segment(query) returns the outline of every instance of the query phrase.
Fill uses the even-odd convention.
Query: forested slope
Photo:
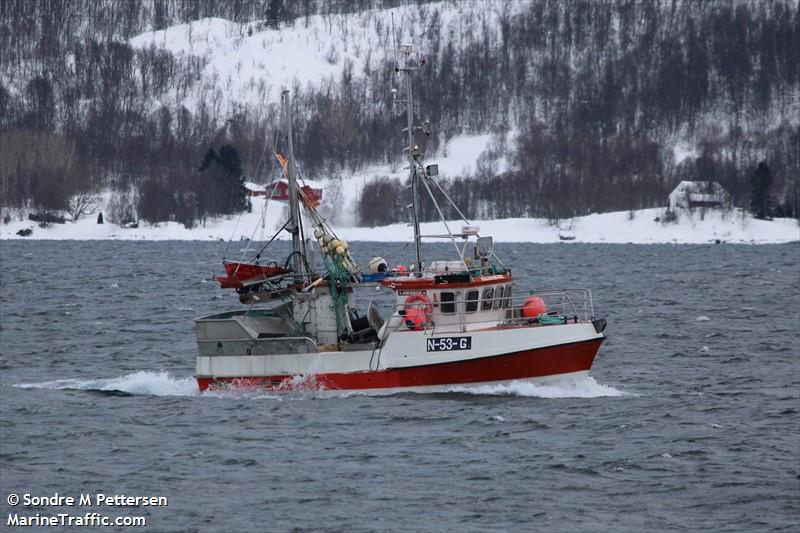
[[[309,178],[343,176],[369,165],[399,160],[402,120],[392,108],[393,42],[409,32],[428,60],[418,85],[422,117],[429,117],[434,130],[424,149],[432,154],[456,133],[492,133],[493,139],[473,175],[447,177],[446,187],[470,217],[544,216],[553,218],[664,205],[667,193],[681,179],[718,180],[729,190],[738,206],[750,207],[753,172],[765,160],[772,175],[769,192],[773,213],[797,217],[797,186],[800,169],[800,9],[796,1],[713,2],[619,0],[615,2],[547,0],[524,2],[281,1],[111,0],[8,0],[0,4],[0,189],[3,205],[59,209],[78,192],[110,187],[116,190],[116,219],[178,220],[191,225],[201,218],[241,208],[229,195],[240,194],[241,179],[264,179],[279,127],[277,88],[286,83],[294,90],[297,153]],[[364,224],[405,219],[406,187],[395,180],[375,179],[360,196],[374,199],[358,207]],[[268,68],[286,39],[302,41],[324,68],[291,65],[289,75]],[[184,48],[164,41],[176,33],[185,37]],[[434,216],[430,205],[425,205],[424,217]]]

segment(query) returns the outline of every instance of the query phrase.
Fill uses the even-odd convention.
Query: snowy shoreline
[[[800,226],[797,219],[758,220],[741,211],[706,211],[701,218],[700,212],[680,212],[677,222],[665,223],[655,220],[663,215],[663,207],[635,211],[595,214],[563,220],[556,226],[543,219],[523,218],[477,221],[471,223],[480,227],[481,235],[491,235],[496,242],[646,244],[700,244],[715,243],[776,244],[800,241]],[[43,229],[30,220],[13,220],[7,224],[0,224],[0,240],[73,240],[190,241],[265,240],[270,238],[281,225],[281,209],[273,209],[262,219],[262,213],[255,208],[252,213],[243,213],[239,216],[209,220],[205,226],[187,229],[179,223],[169,222],[151,226],[143,223],[137,228],[121,228],[111,223],[97,224],[94,216],[73,223],[55,224]],[[404,242],[413,240],[412,228],[404,223],[380,227],[335,227],[336,234],[349,241]],[[423,234],[446,233],[442,223],[422,223]],[[452,231],[460,230],[462,221],[447,221]],[[32,229],[30,236],[19,236],[17,231]],[[289,235],[284,232],[277,239],[288,239]]]

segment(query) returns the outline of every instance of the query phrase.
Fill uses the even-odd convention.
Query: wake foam
[[[15,384],[15,387],[25,389],[77,390],[110,394],[164,396],[205,396],[222,398],[277,399],[347,398],[353,396],[379,396],[392,395],[402,391],[394,389],[361,391],[319,390],[314,387],[303,388],[308,377],[296,377],[293,386],[284,391],[264,391],[256,389],[239,389],[234,387],[208,391],[201,394],[194,377],[176,377],[165,371],[139,371],[114,378],[103,378],[87,380],[67,379],[43,382]],[[590,375],[560,377],[537,382],[515,381],[506,383],[474,386],[457,386],[426,389],[423,394],[465,393],[474,395],[511,396],[547,398],[588,398],[622,396],[627,394],[611,386],[600,384]]]
[[[114,392],[120,392],[135,395],[174,396],[196,396],[200,394],[196,380],[192,377],[175,377],[164,371],[138,371],[121,377],[89,380],[71,379],[58,380],[46,382],[17,384],[15,387],[26,389],[57,389]]]
[[[554,398],[588,398],[622,396],[627,394],[611,386],[600,384],[592,376],[584,375],[582,376],[570,376],[554,378],[539,382],[515,381],[509,383],[485,385],[470,387],[449,387],[443,392],[455,392],[482,395],[507,395],[525,397]]]

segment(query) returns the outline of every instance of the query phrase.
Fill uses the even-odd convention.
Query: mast
[[[302,276],[302,263],[301,259],[302,249],[302,244],[299,231],[300,227],[299,200],[298,200],[296,179],[295,172],[295,158],[293,150],[292,127],[292,120],[290,94],[289,89],[284,89],[282,93],[286,124],[287,140],[287,147],[288,151],[287,155],[288,199],[290,210],[290,219],[287,229],[292,235],[292,268],[294,272],[294,281],[295,285],[301,285],[303,281]]]
[[[418,149],[414,143],[413,106],[412,81],[411,73],[417,69],[411,58],[414,53],[413,45],[405,44],[400,47],[399,53],[404,56],[403,67],[398,65],[395,69],[406,73],[406,97],[405,101],[407,120],[407,128],[408,144],[407,148],[409,165],[409,178],[411,182],[412,198],[412,213],[416,254],[416,262],[414,268],[414,272],[417,277],[422,276],[421,241],[418,207],[418,177],[416,156],[418,155]]]

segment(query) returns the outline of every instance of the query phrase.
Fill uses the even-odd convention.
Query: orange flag
[[[280,152],[276,152],[275,155],[284,171],[285,173],[287,170],[287,161],[284,157]]]

